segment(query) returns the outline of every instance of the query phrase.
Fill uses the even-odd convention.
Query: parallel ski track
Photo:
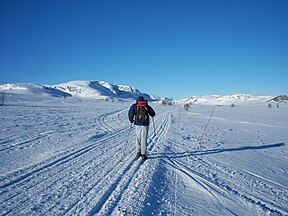
[[[205,154],[205,150],[201,151],[197,149],[186,148],[178,143],[169,139],[167,148],[162,156],[168,166],[172,166],[173,168],[182,173],[199,185],[218,200],[219,204],[222,205],[221,199],[237,199],[241,203],[249,203],[260,209],[264,212],[270,213],[274,215],[288,215],[288,209],[286,203],[288,203],[288,188],[282,185],[273,182],[249,172],[232,166],[215,159]],[[218,138],[220,141],[220,146],[216,146],[221,148],[221,141],[225,138],[218,134],[214,134],[213,137],[207,137],[207,140],[212,141],[216,145],[218,145]],[[194,125],[194,127],[190,129],[196,133],[200,125]],[[195,144],[197,145],[197,137],[193,136]],[[223,207],[232,214],[235,214],[230,210],[224,206]],[[180,122],[179,123],[173,114],[172,118],[178,122],[178,127]],[[177,207],[177,201],[175,198],[175,210]],[[174,187],[174,194],[178,188]]]
[[[48,133],[44,134],[39,133],[37,134],[31,134],[28,136],[23,136],[16,139],[12,139],[8,141],[3,142],[1,145],[0,153],[1,152],[7,150],[9,150],[15,148],[22,148],[22,149],[26,147],[26,145],[31,146],[31,143],[39,140],[42,139],[48,135]]]
[[[52,163],[52,165],[56,163],[62,159],[61,157],[62,157],[66,158],[70,156],[78,153],[89,148],[93,147],[98,144],[108,139],[108,140],[112,137],[116,136],[116,134],[108,134],[108,135],[104,137],[96,142],[90,143],[86,141],[86,143],[81,143],[83,144],[79,145],[80,147],[77,146],[71,150],[69,150],[51,158],[50,159],[39,164],[37,164],[31,167],[12,173],[4,178],[0,178],[2,182],[5,182],[5,178],[9,177],[10,176],[17,176],[19,172],[24,173],[28,173],[25,171],[30,170],[36,170],[40,169],[41,171],[41,167],[47,167],[47,163],[48,164]],[[102,115],[97,118],[102,119],[104,115],[108,120],[110,120],[106,117],[109,115],[115,115],[115,113],[121,113],[124,111],[122,110],[118,111],[114,111],[110,113]],[[98,122],[98,126],[108,128],[107,124],[104,120],[100,122]],[[118,133],[122,133],[122,130],[128,130],[128,127],[123,127],[119,130],[117,131],[113,126],[113,130],[117,132]],[[1,188],[5,187],[5,183],[4,186],[0,185],[0,189]],[[112,127],[110,127],[109,131],[112,131]],[[117,123],[118,127],[120,126]]]
[[[102,115],[97,117],[94,122],[89,116],[85,116],[85,118],[79,119],[75,112],[77,112],[76,108],[66,109],[59,113],[59,109],[51,107],[52,110],[45,110],[44,115],[39,109],[39,115],[36,113],[32,113],[28,110],[24,110],[23,112],[24,117],[16,118],[12,121],[22,124],[26,127],[24,122],[34,122],[34,124],[29,126],[29,134],[24,134],[17,136],[9,136],[0,140],[0,151],[11,150],[19,148],[24,149],[40,143],[41,142],[45,141],[45,138],[56,137],[60,138],[67,134],[72,135],[85,132],[92,132],[97,126],[109,133],[115,131],[119,126],[125,124],[119,121],[119,116],[125,112],[129,110],[126,109],[116,110]],[[55,124],[56,129],[52,130],[45,130],[49,124]],[[73,124],[68,124],[64,122],[67,117],[68,122]],[[112,120],[113,118],[113,122],[107,124],[108,120]],[[73,118],[72,122],[69,118]],[[9,126],[6,130],[10,130]],[[97,115],[97,111],[95,114]]]
[[[39,164],[31,167],[11,174],[2,178],[1,179],[1,204],[0,202],[1,212],[8,214],[15,215],[16,211],[20,214],[26,213],[28,214],[39,209],[28,208],[32,200],[38,199],[41,194],[43,196],[49,193],[46,188],[54,189],[57,193],[57,188],[66,187],[77,186],[76,182],[84,176],[87,168],[88,167],[93,166],[97,160],[97,156],[103,155],[106,151],[109,154],[111,146],[104,144],[107,143],[113,143],[112,140],[117,140],[120,135],[126,134],[129,129],[127,126],[125,127],[121,124],[119,130],[119,122],[114,125],[111,123],[106,123],[106,120],[103,120],[99,123],[106,126],[104,127],[112,131],[116,132],[109,134],[95,142],[80,148],[71,150],[63,153]],[[119,117],[120,113],[122,113],[126,110],[120,110],[105,115],[98,118],[111,120],[107,116],[115,116]],[[52,205],[48,202],[43,204],[42,209],[47,209],[44,205]],[[96,165],[103,163],[105,161],[99,161]],[[115,156],[119,156],[120,152],[116,152]],[[31,197],[26,197],[28,193]],[[28,207],[23,210],[23,206]]]
[[[124,120],[120,118],[120,115],[127,112],[129,110],[125,109],[123,110],[117,110],[113,112],[105,114],[100,116],[100,118],[96,118],[95,121],[96,125],[101,125],[102,128],[106,128],[104,129],[109,132],[113,132],[118,130],[119,125],[121,125],[119,120],[123,121]]]
[[[229,194],[237,198],[257,206],[266,212],[270,212],[276,215],[288,215],[288,209],[285,205],[288,201],[288,190],[286,187],[279,185],[255,175],[215,160],[210,157],[204,155],[198,156],[202,154],[195,149],[195,154],[191,154],[191,149],[184,149],[181,147],[177,146],[177,143],[170,143],[175,147],[182,152],[188,151],[190,154],[184,154],[181,156],[173,158],[166,157],[166,162],[181,172],[188,176],[191,180],[195,181],[211,194],[211,191],[216,191],[218,195],[212,195],[216,197],[220,195],[225,198]]]
[[[142,165],[140,161],[134,162],[135,152],[133,151],[128,153],[128,160],[125,159],[123,164],[115,169],[113,174],[109,176],[113,176],[113,180],[108,185],[106,181],[97,182],[97,185],[93,185],[89,191],[84,196],[88,197],[84,201],[86,208],[90,209],[88,215],[107,215],[116,214],[115,211],[117,212],[117,207],[121,202],[125,202],[125,197],[127,198],[126,194],[129,194],[129,191],[134,190],[134,187],[136,176],[139,176],[145,167],[149,165],[146,164],[151,164],[149,160]],[[170,123],[170,117],[168,113],[163,114],[164,118],[163,122],[158,123],[160,126],[156,129],[157,135],[155,138],[153,132],[149,137],[150,141],[148,145],[148,151],[153,151],[155,145],[160,144],[161,138],[166,137],[166,133],[169,127]],[[139,207],[133,209],[133,214],[137,216],[137,211],[142,211],[141,206],[137,206]],[[90,203],[87,203],[90,196],[89,194],[96,194],[97,192],[97,196],[94,195],[92,200],[90,200]],[[137,197],[139,203],[144,202],[145,196],[142,196],[142,202],[141,197]],[[144,178],[149,180],[149,175]],[[144,184],[147,188],[150,185]],[[84,207],[81,211],[85,212]],[[140,189],[145,190],[145,187]],[[90,207],[92,203],[94,206]]]
[[[47,213],[52,214],[57,214],[60,210],[63,214],[72,215],[84,212],[85,215],[89,210],[91,214],[96,211],[102,204],[112,202],[111,206],[104,209],[111,213],[116,206],[116,201],[111,198],[117,185],[124,185],[122,192],[118,193],[118,201],[119,201],[125,189],[129,187],[129,182],[123,183],[124,176],[134,176],[138,171],[140,164],[133,163],[134,153],[132,145],[128,146],[123,141],[131,128],[125,127],[117,130],[117,127],[122,126],[119,122],[113,125],[111,118],[118,117],[125,111],[121,111],[103,115],[99,117],[98,123],[110,131],[110,134],[83,148],[66,152],[40,164],[34,166],[7,176],[2,179],[1,190],[1,211],[5,215],[23,215],[34,214],[39,215]],[[160,130],[158,138],[153,138],[148,148],[151,150],[165,129],[162,127],[157,128],[157,134]],[[113,175],[118,176],[114,182],[107,189],[107,175],[110,179]],[[91,197],[99,197],[100,204],[95,206],[94,199],[90,200]],[[99,196],[98,191],[103,191],[103,195]],[[111,193],[111,196],[107,196],[107,191]],[[99,169],[104,171],[99,173]],[[63,199],[65,203],[61,204]],[[118,144],[121,139],[122,143]]]
[[[69,125],[69,127],[55,130],[49,131],[40,131],[36,130],[36,132],[30,131],[29,135],[24,135],[17,137],[10,137],[0,142],[1,147],[0,151],[11,150],[19,148],[23,149],[26,148],[30,147],[44,140],[44,138],[49,138],[53,136],[54,138],[59,137],[63,137],[66,133],[69,134],[76,134],[80,129],[84,131],[90,129],[94,127],[94,125],[90,126],[91,125],[86,125],[86,127],[78,128],[80,127],[76,125],[72,126]]]
[[[263,210],[278,214],[280,213],[284,215],[288,213],[288,207],[284,204],[288,202],[288,188],[263,178],[254,174],[241,169],[236,168],[224,163],[206,156],[204,159],[205,163],[216,168],[220,171],[233,179],[233,186],[224,182],[217,182],[217,184],[224,188],[228,189],[233,188],[232,191],[233,193],[250,202],[255,205],[260,206]],[[235,186],[235,191],[233,190]]]

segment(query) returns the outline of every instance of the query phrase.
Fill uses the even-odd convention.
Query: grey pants
[[[149,126],[141,126],[135,125],[136,137],[136,153],[141,153],[143,156],[146,152],[147,142],[148,132]]]

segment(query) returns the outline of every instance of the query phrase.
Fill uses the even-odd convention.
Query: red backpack
[[[144,101],[138,101],[136,104],[136,121],[139,122],[143,123],[148,122],[149,122],[148,109],[147,111],[148,101],[146,100],[142,100]]]

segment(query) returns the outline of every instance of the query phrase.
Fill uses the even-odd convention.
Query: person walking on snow
[[[137,159],[141,156],[142,159],[145,160],[147,159],[146,153],[147,141],[149,125],[149,116],[154,117],[156,114],[152,107],[148,105],[148,103],[146,99],[145,101],[143,96],[138,96],[136,103],[131,106],[128,113],[129,121],[135,125],[136,137],[136,159]]]

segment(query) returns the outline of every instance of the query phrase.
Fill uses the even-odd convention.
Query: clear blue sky
[[[73,80],[101,80],[116,84],[126,84],[137,88],[141,91],[174,98],[183,98],[195,95],[243,93],[266,95],[288,94],[288,0],[100,0],[0,0],[0,83],[12,83],[25,82],[47,84],[58,84]]]

